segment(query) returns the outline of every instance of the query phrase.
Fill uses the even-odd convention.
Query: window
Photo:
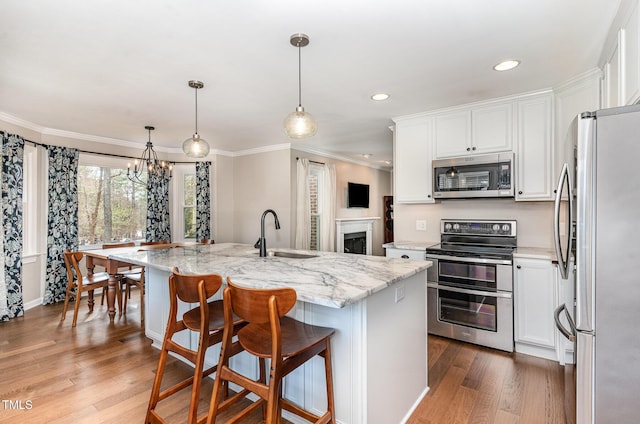
[[[184,174],[184,198],[183,203],[184,235],[183,233],[184,238],[196,238],[196,174]]]
[[[310,164],[308,182],[309,186],[310,208],[311,219],[310,220],[311,227],[310,240],[310,250],[320,250],[320,237],[319,237],[321,230],[321,198],[320,194],[322,189],[322,185],[324,168],[321,166]]]
[[[85,249],[98,248],[104,243],[137,240],[144,240],[146,227],[147,195],[146,184],[134,183],[128,179],[126,166],[118,167],[99,165],[82,165],[78,166],[78,224],[80,248]],[[146,174],[143,174],[143,181],[146,181]]]

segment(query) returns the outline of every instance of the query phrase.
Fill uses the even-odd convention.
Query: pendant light
[[[309,44],[309,38],[306,34],[298,33],[291,35],[290,40],[291,45],[298,48],[299,59],[298,63],[299,85],[299,104],[294,111],[285,118],[284,123],[284,130],[287,136],[291,138],[297,139],[314,136],[317,131],[317,123],[314,117],[305,111],[301,103],[301,61],[300,50]]]
[[[145,128],[148,132],[148,140],[145,148],[140,158],[139,159],[135,159],[133,169],[131,168],[131,164],[128,164],[127,175],[128,179],[135,183],[146,184],[146,181],[142,179],[143,173],[153,174],[167,178],[171,178],[172,174],[172,163],[159,160],[151,142],[150,137],[151,131],[155,129],[153,126],[145,126]]]
[[[183,143],[182,149],[186,156],[196,158],[206,157],[209,153],[210,149],[206,140],[202,139],[198,133],[198,123],[197,100],[197,91],[205,86],[202,81],[192,80],[188,82],[188,86],[195,89],[195,132],[192,137],[186,139]]]

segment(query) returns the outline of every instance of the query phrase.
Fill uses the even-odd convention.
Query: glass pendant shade
[[[298,106],[295,111],[287,116],[284,121],[284,131],[287,136],[294,139],[298,139],[312,136],[316,134],[317,130],[317,123],[315,118],[310,114],[304,111],[303,106]]]
[[[194,158],[201,158],[206,156],[210,153],[210,148],[208,144],[204,139],[200,138],[199,134],[195,133],[193,136],[187,139],[183,142],[182,149],[186,156]]]

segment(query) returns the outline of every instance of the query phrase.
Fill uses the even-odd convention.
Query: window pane
[[[184,175],[184,193],[185,191],[184,204],[186,206],[196,206],[196,176],[192,174],[190,175]]]
[[[187,206],[183,208],[184,224],[184,238],[195,238],[196,234],[196,208],[193,206]]]
[[[127,178],[127,170],[123,169],[92,166],[78,166],[78,204],[79,237],[81,248],[86,249],[99,247],[104,243],[135,240],[143,240],[145,236],[147,203],[146,192],[146,184],[134,183]],[[143,174],[143,181],[146,181],[146,174]]]

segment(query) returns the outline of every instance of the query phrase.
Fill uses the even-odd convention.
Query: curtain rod
[[[325,163],[324,162],[320,162],[312,160],[309,159],[309,162],[312,163],[318,164],[321,165],[325,165]],[[298,160],[301,158],[297,157],[296,156],[296,160]]]
[[[129,159],[135,160],[139,158],[129,156],[107,153],[96,152],[88,151],[80,149],[75,149],[81,153],[99,155],[113,157]],[[35,146],[38,146],[46,148],[50,146],[50,145],[45,144],[25,139],[23,140],[27,143],[30,143]],[[197,162],[172,161],[171,161],[167,160],[167,162],[174,164],[193,164]]]

